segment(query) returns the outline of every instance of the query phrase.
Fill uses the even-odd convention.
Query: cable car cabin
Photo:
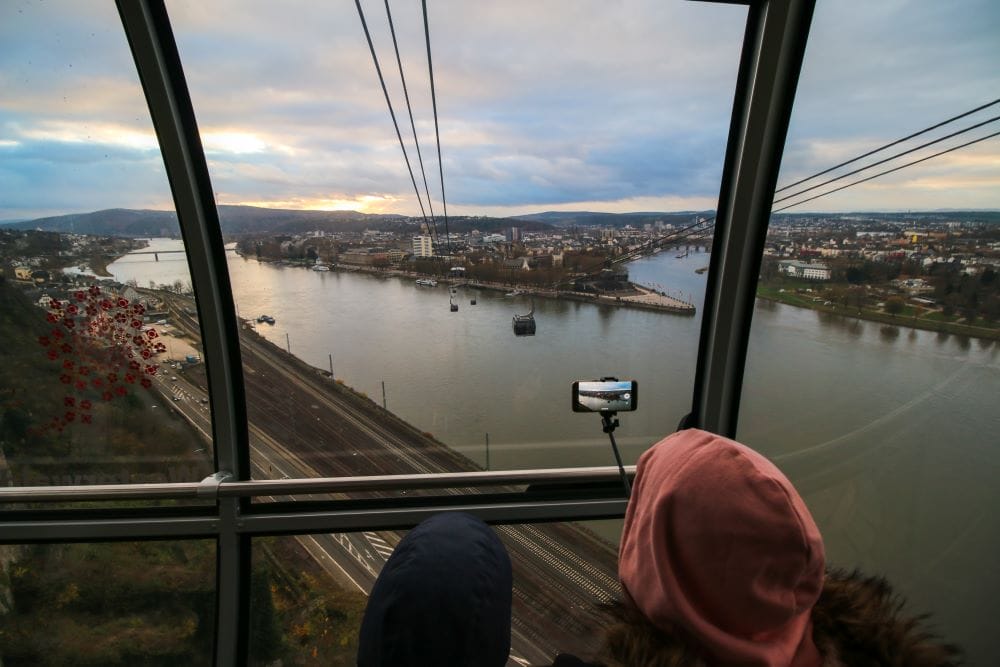
[[[532,312],[524,315],[514,315],[512,319],[512,327],[516,336],[522,336],[535,335],[536,331],[536,323]]]
[[[889,3],[860,0],[597,1],[524,3],[485,14],[481,3],[255,3],[235,13],[224,3],[51,1],[0,4],[0,222],[0,559],[0,661],[4,664],[355,664],[367,599],[393,550],[430,516],[459,511],[485,520],[511,558],[513,593],[509,665],[550,664],[557,652],[594,656],[607,628],[598,605],[621,596],[619,543],[636,461],[666,436],[691,427],[736,441],[787,478],[814,519],[828,567],[880,573],[975,665],[1000,665],[994,618],[1000,617],[997,427],[1000,203],[996,57],[1000,15],[989,0]],[[644,387],[643,402],[615,427],[622,471],[597,416],[571,410],[572,383],[607,376],[633,378]],[[443,317],[430,275],[498,293],[461,317]],[[510,315],[515,337],[536,334],[534,312],[504,306],[523,291],[545,301],[545,336],[512,341],[500,323]]]

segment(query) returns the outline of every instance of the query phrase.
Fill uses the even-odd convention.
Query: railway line
[[[247,400],[253,476],[259,479],[287,477],[382,475],[468,471],[478,469],[475,463],[424,434],[402,420],[253,333],[241,332],[241,349]],[[514,569],[512,662],[523,664],[549,661],[557,650],[585,652],[594,647],[602,623],[598,605],[617,595],[616,554],[613,547],[576,524],[499,526],[496,531],[507,547]],[[307,537],[307,551],[335,576],[338,570],[366,593],[401,534],[383,531]],[[197,341],[199,332],[196,320],[187,313],[191,304],[174,297],[167,299],[175,325]],[[477,493],[476,489],[450,489],[447,493]],[[308,496],[332,500],[331,494]],[[324,554],[339,563],[325,562]]]

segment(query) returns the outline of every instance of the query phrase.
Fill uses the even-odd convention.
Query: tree
[[[899,314],[902,313],[905,307],[905,302],[902,297],[894,296],[886,300],[885,307],[885,311],[889,314],[894,317]]]

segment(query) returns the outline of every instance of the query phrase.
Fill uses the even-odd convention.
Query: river
[[[1000,524],[993,511],[1000,503],[1000,415],[1000,347],[991,342],[848,319],[759,300],[754,312],[738,437],[775,460],[802,491],[825,536],[829,562],[886,574],[909,595],[915,609],[934,610],[944,633],[967,646],[975,664],[993,664],[1000,658],[989,621],[1000,612],[1000,577],[994,556],[1000,549]],[[243,259],[230,250],[229,267],[237,308],[246,319],[265,313],[276,317],[275,325],[257,325],[259,333],[318,368],[328,368],[331,354],[335,377],[381,402],[384,381],[387,408],[484,465],[488,433],[491,469],[613,464],[613,459],[597,416],[570,411],[571,381],[611,375],[639,381],[639,409],[622,415],[618,439],[628,462],[674,428],[689,408],[701,318],[557,300],[535,300],[537,336],[514,337],[510,318],[531,308],[528,298],[460,288],[458,312],[449,312],[447,287],[418,288],[411,279],[309,270]],[[709,264],[709,256],[693,248],[685,258],[667,251],[629,264],[631,279],[702,304],[706,275],[694,271]],[[189,282],[184,255],[128,255],[107,267],[117,280],[160,283]],[[180,241],[153,239],[148,250],[182,248]]]

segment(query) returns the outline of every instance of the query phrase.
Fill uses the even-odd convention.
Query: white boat
[[[525,293],[521,290],[515,290],[513,291],[505,294],[505,297],[515,297],[523,294]]]
[[[326,272],[330,271],[330,269],[327,265],[317,264],[312,267],[313,272],[314,271],[322,272]]]
[[[430,279],[417,279],[416,284],[420,286],[433,287],[437,287],[437,281]]]

